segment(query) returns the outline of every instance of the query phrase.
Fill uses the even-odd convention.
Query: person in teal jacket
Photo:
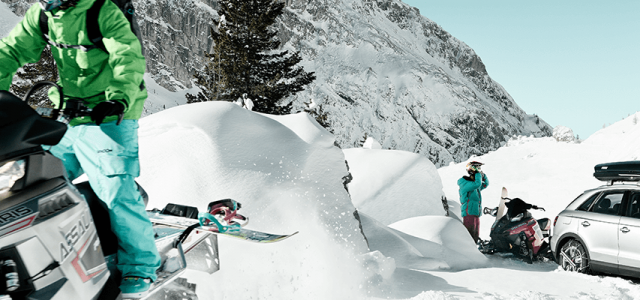
[[[43,0],[30,7],[25,16],[9,34],[0,41],[0,90],[9,90],[15,72],[25,64],[38,62],[45,47],[49,42],[59,73],[59,82],[67,98],[83,99],[85,104],[92,109],[91,116],[72,119],[67,132],[59,144],[48,149],[52,154],[61,159],[71,181],[86,172],[93,191],[110,207],[111,226],[118,239],[117,266],[123,277],[120,287],[125,298],[139,298],[146,294],[152,281],[156,280],[156,271],[160,264],[160,258],[155,244],[152,226],[147,216],[142,198],[134,180],[140,173],[138,153],[138,123],[147,95],[143,80],[145,69],[145,60],[140,42],[131,29],[129,22],[119,8],[110,0],[104,1],[97,18],[106,52],[98,48],[91,49],[80,45],[92,45],[87,33],[86,13],[96,0]],[[48,41],[40,28],[39,17],[43,9],[48,20]],[[54,104],[59,105],[59,96],[56,89],[51,89],[49,95]],[[124,119],[118,126],[116,121],[120,116]]]
[[[472,161],[466,165],[468,176],[464,176],[458,180],[459,191],[461,206],[461,211],[463,219],[463,223],[476,243],[479,241],[479,228],[480,224],[479,219],[482,209],[482,198],[481,191],[488,187],[489,181],[486,175],[481,170],[482,163],[476,161]]]

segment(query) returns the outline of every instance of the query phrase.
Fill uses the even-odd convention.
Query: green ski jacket
[[[130,24],[119,8],[111,1],[105,1],[100,11],[98,21],[104,44],[109,54],[97,48],[86,51],[77,49],[52,46],[52,53],[57,65],[60,77],[58,84],[62,85],[65,98],[83,98],[90,109],[102,101],[119,100],[126,105],[124,119],[139,119],[141,115],[147,95],[143,80],[145,69],[145,59],[142,54],[140,42],[130,28]],[[19,68],[28,63],[34,63],[40,60],[41,54],[47,43],[40,29],[39,21],[41,6],[37,3],[30,7],[25,16],[8,35],[0,41],[0,90],[9,90],[14,75]],[[86,13],[95,0],[79,0],[76,6],[63,10],[57,9],[46,13],[48,17],[49,35],[51,41],[61,45],[92,45],[87,36],[86,21]],[[90,117],[80,117],[72,120],[70,126],[92,122]],[[49,89],[49,97],[59,107],[59,96],[56,89]],[[115,121],[118,116],[108,116],[103,122]]]

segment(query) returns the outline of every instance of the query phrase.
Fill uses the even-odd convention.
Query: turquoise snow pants
[[[99,126],[92,123],[70,127],[59,144],[51,147],[50,152],[63,161],[68,175],[71,181],[84,173],[88,176],[90,185],[98,197],[106,203],[110,210],[111,228],[118,239],[117,268],[122,272],[122,276],[136,276],[156,280],[156,270],[160,265],[160,258],[154,240],[154,233],[146,212],[143,200],[134,180],[140,173],[138,154],[138,120],[123,120],[119,126],[114,122],[104,123]]]

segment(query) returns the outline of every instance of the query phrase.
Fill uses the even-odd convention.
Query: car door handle
[[[585,221],[581,223],[584,227],[586,227],[590,226],[590,223],[587,221]]]
[[[624,233],[626,233],[630,231],[627,227],[623,227],[622,229],[621,227],[621,231]]]

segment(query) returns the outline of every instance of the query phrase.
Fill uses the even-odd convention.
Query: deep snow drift
[[[141,119],[140,138],[143,174],[139,181],[149,190],[152,207],[161,207],[169,201],[203,207],[211,200],[230,197],[243,203],[243,212],[251,218],[248,228],[277,233],[301,232],[290,239],[275,244],[261,245],[220,237],[221,270],[213,275],[192,271],[187,274],[189,280],[198,284],[200,299],[446,299],[469,298],[500,299],[560,299],[574,297],[584,299],[640,297],[640,288],[634,283],[620,278],[591,276],[560,271],[554,262],[528,264],[498,256],[486,257],[478,252],[459,220],[459,206],[455,181],[464,174],[464,162],[437,170],[427,159],[402,151],[371,149],[338,149],[333,144],[333,137],[304,113],[286,116],[267,116],[245,110],[234,104],[213,102],[179,106]],[[485,169],[492,183],[484,192],[485,206],[496,205],[501,186],[509,188],[510,194],[547,208],[546,214],[535,212],[536,217],[553,217],[583,190],[601,184],[591,176],[595,163],[637,158],[639,150],[631,150],[640,136],[640,127],[630,118],[600,131],[582,144],[557,141],[552,138],[514,138],[506,147],[474,159],[486,162]],[[490,218],[481,217],[482,237],[487,238]],[[452,216],[445,217],[441,196],[447,196]],[[350,196],[343,186],[347,170],[346,159],[353,178],[348,184]],[[359,208],[362,231],[353,215],[354,208]],[[610,150],[609,144],[621,145],[614,152]]]
[[[301,232],[295,237],[273,245],[253,244],[246,242],[220,238],[220,260],[225,272],[216,272],[206,284],[202,283],[198,292],[213,296],[202,299],[282,299],[283,294],[290,298],[304,299],[309,298],[335,299],[347,295],[357,297],[366,281],[359,259],[366,259],[357,255],[369,252],[357,221],[352,215],[355,210],[343,185],[342,178],[348,174],[342,151],[333,145],[333,137],[303,114],[272,118],[248,111],[234,104],[225,102],[211,102],[180,106],[143,118],[140,123],[140,155],[143,172],[139,180],[150,195],[150,206],[162,208],[168,202],[185,204],[205,208],[210,201],[232,197],[243,205],[242,213],[250,218],[248,228],[277,233]],[[281,123],[303,124],[295,127],[298,132],[292,130]]]

